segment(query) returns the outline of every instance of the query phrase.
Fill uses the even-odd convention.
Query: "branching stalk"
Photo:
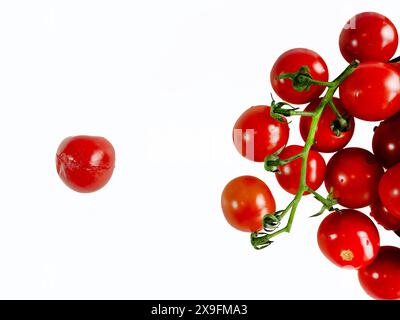
[[[313,194],[319,201],[323,203],[323,209],[329,209],[334,203],[334,201],[329,202],[329,196],[327,200],[308,187],[306,183],[307,163],[309,153],[314,142],[317,126],[324,109],[328,104],[333,105],[332,100],[334,94],[341,84],[355,69],[359,65],[359,61],[353,61],[334,81],[321,84],[312,79],[307,79],[307,83],[326,85],[328,89],[325,95],[322,99],[319,105],[313,112],[309,133],[304,146],[303,150],[299,156],[295,158],[302,158],[300,181],[298,191],[294,198],[285,210],[275,213],[280,221],[290,210],[289,218],[285,227],[270,233],[271,229],[265,229],[266,232],[256,233],[251,233],[251,244],[257,249],[264,248],[272,243],[271,239],[285,232],[290,232],[298,206],[305,191],[307,191]],[[295,73],[286,75],[287,78],[296,79],[297,82],[306,81],[303,79],[298,77],[307,77],[307,75],[300,74],[300,72],[304,72],[307,68],[300,69],[297,75]],[[267,216],[266,214],[264,221],[268,220]],[[301,84],[305,86],[305,82]]]

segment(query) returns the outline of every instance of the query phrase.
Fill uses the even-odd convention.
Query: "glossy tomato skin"
[[[278,171],[275,175],[278,182],[283,189],[292,194],[297,194],[300,179],[302,159],[300,158],[278,167]],[[308,157],[308,162],[306,180],[307,184],[311,189],[316,190],[321,186],[325,176],[326,165],[322,156],[317,151],[310,150]],[[296,145],[292,145],[286,147],[279,155],[279,159],[286,159],[302,152],[303,147]],[[309,192],[305,192],[304,194],[309,194]]]
[[[252,176],[240,176],[229,182],[225,187],[222,193],[221,200],[221,204],[224,215],[230,225],[239,230],[246,232],[255,232],[260,231],[263,227],[263,219],[264,215],[274,213],[276,209],[275,201],[273,196],[268,187],[264,182],[257,178]]]
[[[106,139],[102,137],[92,136],[75,136],[64,139],[58,148],[56,156],[56,165],[59,176],[66,185],[77,192],[86,193],[97,191],[107,184],[111,177],[115,166],[115,151],[111,143]]]
[[[377,62],[386,62],[390,60],[395,53],[398,45],[398,35],[397,30],[393,23],[386,17],[380,14],[373,12],[363,12],[352,17],[345,26],[340,34],[339,41],[340,50],[343,56],[349,63],[354,60],[358,60],[362,62],[374,61]]]
[[[383,174],[383,169],[373,154],[366,150],[361,148],[346,148],[336,153],[329,161],[327,165],[327,171],[325,179],[325,185],[328,192],[333,188],[333,196],[338,202],[341,205],[348,208],[361,208],[369,205],[375,202],[378,197],[378,187],[379,181]]]
[[[373,152],[378,160],[385,168],[389,168],[396,164],[400,162],[400,113],[396,113],[395,115],[387,119],[379,124],[379,126],[374,129],[374,133],[372,143]]]
[[[400,218],[400,162],[386,171],[382,177],[379,183],[379,196],[382,203],[387,209],[391,214],[399,218]]]
[[[378,121],[386,119],[393,115],[400,110],[400,74],[398,70],[391,65],[379,62],[367,62],[359,65],[354,71],[342,84],[339,88],[339,94],[341,99],[349,114],[357,118],[368,121]]]
[[[356,210],[350,209],[342,209],[344,210],[331,212],[322,222],[318,230],[317,238],[320,249],[325,256],[336,265],[344,268],[359,269],[371,263],[378,253],[380,242],[379,234],[377,229],[372,220],[362,213]]]
[[[283,117],[283,122],[276,120],[270,116],[270,106],[254,106],[245,111],[239,118],[235,124],[233,130],[233,140],[236,148],[240,154],[250,160],[258,162],[263,162],[265,157],[272,154],[281,148],[287,143],[289,136],[289,127],[285,118]]]
[[[400,62],[395,62],[397,63],[391,63],[389,64],[397,70],[400,71]]]
[[[290,79],[284,79],[278,80],[277,77],[285,73],[290,73],[297,72],[301,66],[308,66],[310,69],[310,74],[313,79],[326,82],[329,77],[328,68],[322,57],[312,50],[301,48],[296,48],[285,52],[278,58],[273,67],[270,74],[270,79],[273,89],[279,97],[287,102],[294,104],[302,104],[307,103],[319,97],[325,88],[322,86],[314,85],[313,84],[309,90],[300,92],[295,90]]]
[[[384,207],[380,201],[376,202],[370,206],[371,211],[370,215],[374,218],[375,221],[386,229],[388,230],[395,231],[400,231],[400,217],[398,217],[389,212],[386,207]]]
[[[333,102],[339,111],[349,122],[349,129],[344,132],[340,132],[340,136],[337,136],[333,129],[334,127],[334,123],[337,119],[336,115],[328,105],[325,108],[318,123],[317,129],[315,135],[314,143],[312,149],[316,151],[328,153],[337,151],[345,147],[349,142],[353,136],[355,124],[353,117],[347,115],[339,98],[333,98]],[[306,116],[301,116],[300,121],[300,132],[304,141],[306,141],[309,131],[312,119],[312,117]],[[308,106],[303,110],[307,112],[312,112],[318,107],[322,99],[320,98],[308,104]]]
[[[367,294],[376,299],[387,300],[400,300],[400,249],[392,246],[382,246],[375,260],[370,264],[364,268],[358,271],[358,277],[361,285]]]

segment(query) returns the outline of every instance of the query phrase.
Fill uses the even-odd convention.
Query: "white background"
[[[225,222],[220,207],[220,194],[226,182],[239,175],[250,174],[263,178],[274,192],[279,207],[283,208],[291,198],[279,188],[273,175],[263,171],[262,165],[247,161],[238,154],[231,141],[231,129],[238,116],[249,106],[270,102],[269,70],[279,54],[293,47],[306,47],[321,53],[329,66],[332,78],[347,66],[338,49],[338,35],[345,22],[356,13],[373,10],[386,15],[400,28],[399,3],[395,1],[342,1],[338,4],[319,1],[234,1],[230,0],[176,1],[0,1],[0,135],[1,139],[0,178],[0,298],[101,298],[144,299],[148,298],[271,299],[361,299],[368,298],[359,286],[356,272],[339,269],[326,260],[319,251],[315,234],[322,218],[308,219],[320,206],[313,198],[304,199],[299,209],[291,235],[281,236],[268,250],[253,251],[246,234],[234,230]],[[54,159],[57,146],[65,137],[78,134],[104,135],[114,144],[117,154],[117,167],[109,184],[98,193],[78,194],[65,187],[56,174]],[[369,148],[374,124],[357,122],[356,134],[350,145]],[[400,239],[380,228],[383,244],[398,245]],[[290,143],[301,143],[295,119],[292,124]]]

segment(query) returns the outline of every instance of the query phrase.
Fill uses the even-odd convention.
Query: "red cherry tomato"
[[[236,229],[246,232],[255,232],[260,231],[263,227],[263,219],[264,215],[274,213],[276,209],[275,201],[268,187],[264,182],[257,178],[252,176],[241,176],[234,179],[227,184],[223,191],[221,199],[222,210],[227,221]]]
[[[394,67],[396,70],[400,71],[400,62],[395,62],[397,63],[390,63],[390,65]]]
[[[339,98],[333,98],[333,101],[339,112],[347,118],[349,122],[349,127],[347,131],[342,132],[338,131],[338,136],[334,130],[335,126],[335,121],[337,121],[337,117],[330,107],[327,105],[324,110],[318,123],[317,129],[314,142],[312,149],[321,152],[334,152],[339,150],[346,146],[353,136],[355,124],[353,117],[345,115],[344,108]],[[309,131],[312,119],[310,116],[302,116],[300,120],[300,132],[304,141],[306,141]],[[320,98],[308,104],[308,106],[303,110],[307,112],[312,112],[318,107],[322,99]]]
[[[245,158],[258,162],[264,161],[265,157],[274,153],[287,143],[289,136],[289,127],[285,118],[283,122],[281,122],[275,119],[270,116],[270,106],[255,106],[246,110],[238,119],[233,129],[233,140],[236,148]]]
[[[377,200],[378,196],[378,183],[383,173],[383,169],[377,161],[374,155],[368,151],[360,148],[346,148],[336,153],[329,161],[327,165],[327,171],[325,179],[325,185],[328,192],[333,188],[333,197],[337,200],[340,205],[350,208],[361,208],[369,205]]]
[[[279,97],[287,102],[295,104],[302,104],[307,103],[319,97],[325,88],[322,86],[314,85],[313,84],[309,90],[300,92],[295,90],[293,87],[292,80],[288,79],[284,79],[278,80],[277,77],[285,73],[293,73],[298,71],[301,66],[309,66],[309,72],[313,79],[326,82],[329,78],[328,67],[322,58],[315,52],[309,49],[297,48],[285,52],[278,58],[274,65],[270,74],[270,79],[273,89]]]
[[[384,207],[380,201],[378,201],[370,206],[371,210],[371,215],[375,220],[375,221],[386,229],[388,230],[395,231],[400,231],[400,217],[398,217],[392,214]]]
[[[275,175],[278,182],[283,189],[292,194],[296,194],[298,190],[300,179],[302,160],[303,159],[299,158],[282,166],[278,166],[278,171]],[[317,151],[310,150],[308,157],[306,177],[306,183],[311,189],[316,190],[320,187],[324,179],[326,167],[323,157]],[[292,145],[286,147],[279,155],[279,159],[287,159],[302,152],[303,148],[300,146]],[[309,194],[309,192],[305,192],[304,194]]]
[[[374,134],[372,144],[373,151],[375,155],[378,160],[384,167],[389,168],[394,165],[400,162],[400,113],[396,113],[395,115],[387,119],[379,124],[379,126],[374,129]]]
[[[76,136],[74,137],[69,137],[62,141],[57,151],[56,160],[57,171],[60,177],[65,184],[72,189],[78,192],[86,193],[96,191],[103,187],[108,182],[112,175],[115,163],[115,152],[113,147],[109,141],[102,137],[88,136]]]
[[[318,230],[318,244],[322,252],[328,259],[339,267],[359,269],[371,263],[378,253],[380,240],[378,231],[372,220],[362,213],[356,210],[350,209],[345,209],[337,212],[330,213],[322,222]]]
[[[370,121],[376,121],[383,120],[393,115],[400,110],[400,73],[391,65],[378,62],[367,62],[359,65],[354,71],[342,84],[339,88],[339,94],[342,101],[349,114],[360,119]]]
[[[339,43],[340,49],[343,56],[349,63],[356,59],[362,62],[370,61],[385,62],[389,61],[396,51],[398,44],[398,34],[395,26],[389,19],[382,15],[374,12],[363,12],[351,18],[347,23],[340,34]]]
[[[365,290],[367,294],[376,299],[395,300],[400,300],[400,249],[392,246],[382,246],[375,260],[370,264],[364,268],[358,271],[358,275],[361,286]]]
[[[400,162],[386,171],[382,177],[379,184],[379,196],[382,203],[392,215],[394,215],[400,219]]]

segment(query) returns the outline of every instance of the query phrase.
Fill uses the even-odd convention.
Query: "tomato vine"
[[[348,124],[346,120],[339,112],[336,108],[333,102],[333,97],[335,93],[344,80],[358,67],[360,61],[354,60],[333,82],[327,82],[314,80],[308,72],[308,67],[304,66],[294,73],[287,73],[279,76],[279,79],[288,79],[292,80],[293,87],[297,91],[309,90],[311,86],[325,86],[328,88],[318,107],[314,111],[310,112],[299,111],[287,103],[273,101],[271,105],[271,116],[279,120],[281,116],[310,116],[312,119],[308,135],[302,152],[288,159],[279,159],[279,153],[283,150],[279,150],[272,155],[265,158],[264,164],[264,168],[268,171],[276,172],[278,166],[286,164],[296,159],[301,158],[302,160],[299,189],[293,199],[285,209],[278,211],[273,214],[268,214],[263,217],[264,231],[251,233],[251,243],[255,249],[261,249],[267,247],[273,242],[271,239],[283,233],[290,233],[298,206],[305,191],[309,191],[315,198],[322,203],[322,208],[316,215],[322,214],[326,210],[332,210],[336,202],[332,197],[331,193],[325,198],[307,185],[306,181],[307,167],[307,161],[312,145],[313,145],[317,127],[322,114],[326,106],[329,106],[337,116],[342,130],[346,130]],[[290,211],[288,221],[285,227],[279,229],[282,220]]]

